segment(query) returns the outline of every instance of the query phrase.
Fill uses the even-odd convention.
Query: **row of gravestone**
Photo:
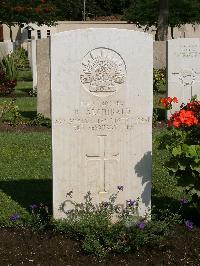
[[[167,75],[168,95],[178,97],[180,103],[188,101],[191,97],[195,95],[200,96],[200,92],[199,88],[200,82],[200,39],[192,39],[194,38],[184,39],[182,38],[180,39],[171,40],[167,42],[167,55],[165,59],[167,58]],[[51,117],[50,102],[50,39],[43,39],[38,41],[32,41],[31,45],[32,47],[32,55],[30,55],[31,62],[33,75],[33,90],[37,89],[38,96],[37,99],[37,111],[47,117]],[[178,104],[174,109],[174,110],[179,107]],[[159,49],[158,45],[155,46]],[[164,51],[161,48],[160,51]]]
[[[37,86],[38,112],[50,117],[50,97],[51,99],[52,136],[53,164],[53,194],[54,218],[63,217],[72,207],[71,191],[76,201],[81,202],[88,191],[90,191],[95,202],[107,201],[110,195],[116,192],[117,188],[123,188],[123,192],[119,194],[118,203],[125,206],[127,200],[139,198],[139,214],[143,216],[150,206],[151,198],[151,170],[152,136],[153,86],[153,40],[151,35],[134,31],[114,29],[89,29],[64,32],[53,35],[50,40],[50,52],[48,46],[49,39],[38,42],[35,57],[32,56],[32,62],[37,59]],[[168,42],[168,95],[177,97],[182,101],[188,100],[192,94],[199,94],[200,54],[200,39],[176,39]]]

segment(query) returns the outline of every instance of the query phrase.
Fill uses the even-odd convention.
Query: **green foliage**
[[[9,80],[6,76],[6,74],[3,69],[2,70],[0,66],[0,95],[4,95],[11,94],[13,90],[17,83],[17,81],[15,80]]]
[[[10,100],[12,101],[5,101],[0,104],[0,122],[6,122],[11,125],[15,125],[19,124],[22,120],[22,118],[19,112],[18,106],[15,105],[15,100]]]
[[[129,22],[133,22],[135,24],[139,26],[146,26],[147,29],[152,26],[157,24],[159,8],[158,0],[137,0],[133,2],[125,14],[124,19],[125,19]]]
[[[11,55],[11,58],[12,56],[15,63],[15,65],[18,70],[21,69],[25,68],[27,65],[27,55],[25,49],[21,48],[17,48]]]
[[[0,63],[0,68],[5,72],[6,76],[7,79],[12,80],[16,80],[17,78],[17,69],[15,61],[12,55],[12,54],[5,56]]]
[[[39,113],[33,120],[30,120],[28,124],[32,126],[42,126],[50,128],[51,126],[51,119],[48,118],[43,116],[43,115]]]
[[[110,253],[124,253],[132,251],[133,252],[143,245],[152,245],[163,238],[167,234],[170,227],[169,224],[164,221],[148,221],[147,219],[148,215],[143,218],[138,216],[138,200],[133,204],[122,207],[116,204],[118,193],[111,196],[108,202],[103,202],[97,205],[92,202],[91,194],[88,192],[85,198],[85,202],[80,205],[68,198],[74,206],[74,209],[68,212],[66,216],[66,219],[55,221],[55,227],[57,231],[62,232],[69,236],[82,241],[82,247],[84,251],[90,254],[94,254],[98,257],[104,257]],[[61,210],[64,208],[61,205]]]
[[[153,87],[154,93],[156,93],[160,92],[164,90],[166,85],[166,70],[164,69],[154,69],[153,72]]]
[[[35,230],[45,230],[50,228],[51,226],[51,217],[49,213],[48,207],[45,205],[41,204],[38,206],[34,204],[32,205],[30,205],[31,213],[31,219],[30,224],[31,222],[31,228]]]
[[[180,187],[187,193],[191,196],[195,204],[197,203],[200,204],[200,129],[199,125],[195,125],[190,127],[185,126],[179,128],[171,127],[166,131],[162,133],[159,137],[160,144],[160,148],[162,149],[166,148],[169,152],[171,156],[166,165],[169,171],[177,180]]]
[[[0,22],[6,24],[10,26],[15,24],[30,23],[36,23],[40,25],[44,24],[51,25],[57,20],[56,13],[56,7],[53,3],[53,1],[48,0],[42,1],[38,0],[32,1],[18,0],[20,1],[10,0],[6,1],[0,0]]]
[[[159,0],[135,0],[131,5],[127,11],[124,17],[125,19],[138,25],[139,26],[147,26],[147,28],[153,26],[157,26],[158,17],[159,13]],[[178,26],[182,24],[200,22],[200,4],[199,0],[169,0],[169,26],[173,27]]]
[[[98,16],[109,16],[114,14],[118,14],[122,15],[125,9],[127,9],[131,2],[131,0],[87,0],[86,3],[86,17],[90,17],[94,18]],[[57,7],[57,11],[58,17],[61,20],[82,20],[83,18],[83,0],[69,0],[65,1],[57,0],[54,2]]]

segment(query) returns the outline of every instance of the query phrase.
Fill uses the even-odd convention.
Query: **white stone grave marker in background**
[[[37,50],[36,45],[36,40],[32,40],[31,43],[31,61],[32,67],[30,68],[32,68],[33,84],[33,94],[36,91],[37,87],[37,63],[36,48]]]
[[[65,32],[53,35],[51,39],[51,82],[52,116],[53,169],[53,205],[55,218],[63,218],[72,207],[70,197],[66,194],[73,190],[73,200],[83,202],[85,194],[90,191],[94,201],[97,203],[108,200],[109,196],[117,191],[117,186],[122,185],[125,189],[119,194],[118,203],[125,206],[127,200],[140,198],[140,215],[144,215],[145,211],[150,207],[151,195],[151,163],[152,141],[152,100],[153,83],[152,79],[153,65],[153,41],[151,36],[145,33],[115,29],[85,29]]]
[[[181,38],[179,39],[169,40],[167,50],[168,48],[168,61],[167,65],[168,79],[168,96],[172,97],[176,96],[179,100],[179,104],[173,104],[172,112],[179,110],[179,108],[182,103],[186,103],[190,100],[192,96],[197,95],[200,99],[200,39],[194,38]],[[170,116],[170,113],[167,114]]]

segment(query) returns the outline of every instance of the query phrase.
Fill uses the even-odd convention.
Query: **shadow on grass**
[[[186,220],[190,220],[194,222],[196,224],[194,225],[200,226],[200,213],[197,207],[195,207],[195,205],[189,203],[187,204],[181,205],[180,200],[169,197],[165,197],[156,195],[152,195],[152,206],[154,206],[153,212],[159,220],[162,217],[166,217],[167,214],[167,217],[169,213],[172,214],[177,214],[181,215],[183,221]]]
[[[20,205],[28,210],[29,210],[29,206],[32,204],[37,204],[42,203],[48,206],[51,213],[52,213],[52,180],[48,179],[40,180],[42,179],[38,180],[24,180],[0,181],[0,190],[1,190],[15,201]]]
[[[28,87],[26,88],[18,88],[15,93],[18,97],[21,96],[21,97],[24,96],[26,97],[29,96],[31,95],[29,94],[32,89],[33,88]]]
[[[171,210],[169,211],[173,213],[177,212],[177,211],[180,206],[180,202],[176,199],[170,197],[154,195],[154,191],[152,191],[152,206],[155,206],[155,210],[160,211],[158,212],[168,210],[166,209]]]
[[[20,113],[24,118],[33,119],[37,116],[37,112],[35,111],[22,111],[24,112],[20,111]]]

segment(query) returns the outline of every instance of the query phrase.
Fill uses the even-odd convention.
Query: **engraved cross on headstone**
[[[176,75],[177,75],[181,83],[184,87],[188,87],[190,90],[191,97],[192,99],[193,93],[193,86],[196,81],[196,80],[200,74],[200,73],[197,72],[193,69],[189,70],[182,70],[179,72],[175,72],[171,74]]]
[[[100,135],[99,137],[98,135],[99,143],[99,155],[90,155],[86,154],[86,161],[88,164],[88,161],[99,161],[100,163],[100,168],[99,177],[101,181],[101,186],[102,188],[100,192],[98,193],[107,193],[106,188],[106,179],[107,181],[106,172],[106,161],[115,161],[119,162],[119,157],[120,159],[119,152],[118,154],[114,154],[110,156],[108,155],[106,155],[105,148],[105,141],[106,135]]]

